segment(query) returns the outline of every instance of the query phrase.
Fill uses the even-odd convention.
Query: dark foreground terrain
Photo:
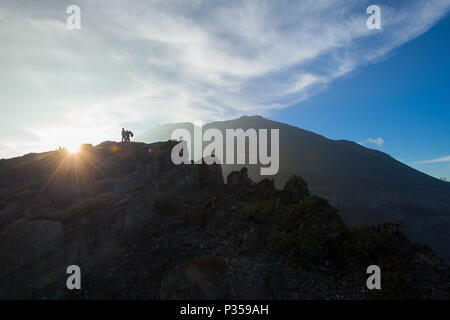
[[[232,172],[224,185],[220,166],[192,165],[174,166],[170,159],[171,142],[150,144],[105,142],[95,147],[86,146],[75,156],[62,150],[0,161],[0,298],[53,299],[348,299],[450,299],[450,268],[426,246],[411,243],[394,223],[348,228],[337,212],[325,199],[310,194],[306,183],[300,177],[292,176],[281,190],[276,190],[271,179],[254,183],[248,178],[246,170]],[[66,267],[74,264],[80,266],[82,273],[82,290],[69,291],[66,287]],[[373,264],[381,266],[381,290],[369,291],[366,287],[366,268]]]

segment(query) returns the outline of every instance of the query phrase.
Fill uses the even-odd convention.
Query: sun
[[[76,144],[69,144],[71,145],[66,145],[65,147],[68,152],[72,154],[73,154],[77,153],[80,149],[80,145]]]

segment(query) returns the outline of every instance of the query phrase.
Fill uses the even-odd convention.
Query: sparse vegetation
[[[273,201],[260,201],[262,202],[257,202],[245,208],[244,213],[245,218],[249,221],[253,222],[257,224],[265,224],[271,220],[274,213],[274,209],[275,207]]]
[[[27,218],[34,220],[42,220],[46,219],[50,220],[63,221],[72,220],[86,216],[90,216],[98,214],[109,205],[113,197],[113,193],[104,193],[94,198],[85,199],[73,204],[62,210],[50,210],[45,212],[30,214]]]
[[[278,208],[274,221],[274,226],[268,237],[268,246],[271,251],[288,255],[291,259],[307,267],[314,263],[327,259],[332,253],[330,249],[337,247],[337,236],[346,231],[346,227],[335,210],[331,207],[325,199],[313,196],[306,199],[300,204],[283,205]]]
[[[294,176],[289,181],[284,189],[277,197],[285,200],[273,199],[252,203],[244,209],[243,216],[247,221],[261,226],[265,233],[265,242],[268,249],[273,253],[283,255],[292,261],[308,268],[326,262],[331,267],[348,267],[352,264],[370,265],[383,262],[384,265],[390,265],[395,269],[400,262],[403,247],[407,242],[407,238],[399,231],[400,226],[392,223],[348,229],[336,210],[323,198],[311,195],[302,179]]]
[[[282,194],[282,202],[286,204],[295,204],[300,202],[305,198],[310,196],[310,192],[307,184],[304,180],[296,175],[293,175],[287,182],[284,187]]]
[[[274,195],[282,199],[272,199],[253,203],[244,209],[243,216],[248,221],[262,226],[266,231],[266,242],[268,249],[274,253],[284,255],[305,267],[309,267],[314,263],[326,259],[330,252],[337,248],[336,240],[338,235],[348,230],[335,209],[331,207],[327,200],[315,196],[311,196],[306,184],[300,177],[293,176],[287,183],[282,192]]]

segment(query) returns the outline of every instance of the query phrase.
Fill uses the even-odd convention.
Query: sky
[[[355,141],[367,147],[385,152],[410,166],[435,177],[450,179],[450,16],[447,16],[426,33],[410,42],[396,49],[382,61],[371,65],[346,76],[328,85],[324,91],[300,103],[285,109],[272,116],[274,120],[291,124],[323,135],[332,139],[343,139]]]
[[[450,177],[449,118],[449,22],[450,0],[381,1],[375,0],[277,0],[156,0],[90,1],[40,0],[1,0],[0,8],[0,158],[7,158],[31,152],[41,152],[64,146],[71,148],[80,144],[120,139],[120,128],[125,127],[138,133],[161,123],[231,119],[246,114],[257,114],[304,128],[334,139],[348,139],[387,153],[411,166],[436,177]],[[367,28],[367,6],[376,4],[381,8],[381,30]],[[80,7],[81,29],[67,29],[67,7],[74,4]]]

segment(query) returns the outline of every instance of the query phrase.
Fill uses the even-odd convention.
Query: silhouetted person
[[[125,130],[123,127],[122,129],[122,142],[130,142],[131,138],[129,138],[134,136],[134,134],[129,130]]]
[[[130,140],[131,138],[129,137],[134,137],[134,134],[129,130],[126,131],[127,135],[127,141],[130,142],[132,142]]]

